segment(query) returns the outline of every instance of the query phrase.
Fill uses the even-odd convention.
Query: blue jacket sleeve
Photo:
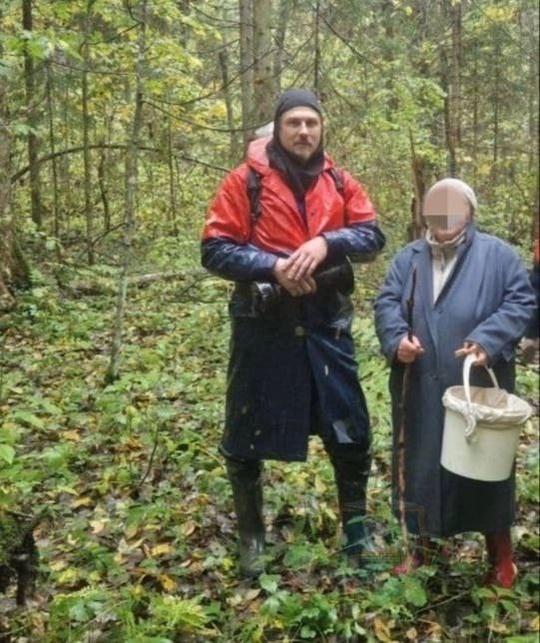
[[[383,233],[375,222],[367,222],[365,223],[357,223],[332,231],[321,233],[328,243],[328,259],[334,262],[344,260],[346,257],[355,262],[368,262],[373,260],[384,247],[385,243],[385,237]]]
[[[240,244],[224,237],[205,239],[201,245],[201,258],[203,267],[215,274],[223,278],[235,281],[275,281],[272,270],[278,256],[262,250],[251,244]]]
[[[535,301],[534,294],[526,271],[517,254],[512,248],[508,247],[500,253],[499,265],[505,268],[501,271],[505,278],[503,300],[497,310],[475,328],[467,337],[466,341],[477,343],[485,350],[491,363],[495,362],[502,358],[506,361],[512,359],[516,345],[525,332],[534,309]]]
[[[394,259],[381,289],[374,303],[376,332],[381,344],[382,352],[389,361],[393,361],[401,339],[407,334],[408,328],[402,310],[402,299],[410,276],[411,258],[409,251],[404,248]]]

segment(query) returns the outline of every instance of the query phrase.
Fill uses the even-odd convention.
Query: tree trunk
[[[48,61],[46,71],[47,76],[46,89],[49,136],[49,146],[51,154],[55,154],[54,117],[53,91],[52,74],[51,64]],[[61,231],[58,179],[57,158],[53,157],[51,165],[51,172],[53,187],[53,226],[54,236],[59,239]]]
[[[240,20],[240,61],[242,104],[242,123],[245,149],[254,136],[254,130],[272,120],[274,101],[276,93],[272,71],[272,46],[271,37],[272,15],[272,0],[239,0]]]
[[[528,59],[529,83],[528,106],[528,125],[530,141],[528,159],[528,171],[534,176],[533,185],[533,192],[531,200],[531,236],[533,240],[538,240],[539,236],[540,216],[540,174],[538,170],[539,166],[539,118],[540,86],[538,80],[539,74],[538,39],[538,15],[534,13],[536,9],[529,9],[523,13],[522,24],[525,28],[529,53]]]
[[[86,240],[87,260],[89,265],[93,265],[95,261],[93,242],[93,217],[91,199],[91,166],[89,133],[90,121],[88,106],[88,84],[89,58],[89,42],[91,34],[91,12],[95,0],[87,0],[86,9],[84,20],[84,40],[82,49],[83,61],[82,86],[82,124],[83,136],[84,190],[84,212],[86,227]]]
[[[254,136],[251,118],[253,101],[253,11],[252,0],[239,0],[240,26],[240,58],[241,92],[242,122],[244,147],[246,151],[249,142]]]
[[[172,125],[170,115],[167,124],[167,142],[168,152],[167,156],[169,175],[169,192],[170,200],[169,204],[170,214],[170,233],[177,237],[179,232],[177,222],[177,209],[176,186],[173,149],[172,140]]]
[[[27,105],[27,122],[29,129],[27,140],[28,157],[30,170],[31,217],[38,228],[42,228],[42,214],[39,164],[36,162],[39,154],[39,141],[36,133],[38,122],[38,111],[36,107],[36,89],[34,61],[26,45],[23,51],[26,101]],[[29,32],[33,31],[32,0],[22,0],[22,26],[25,31]]]
[[[495,70],[494,68],[495,82],[492,98],[493,102],[493,136],[492,159],[492,165],[490,177],[493,185],[497,185],[498,177],[499,149],[499,138],[500,86],[500,74],[501,72],[499,64],[500,50],[500,45],[498,39],[496,39],[494,53],[494,60]]]
[[[13,287],[29,285],[29,269],[17,243],[15,235],[14,224],[10,210],[11,184],[10,178],[11,172],[11,138],[9,130],[8,89],[8,82],[7,75],[0,74],[0,312],[10,311],[15,305]],[[0,60],[2,57],[2,45],[0,39]],[[2,10],[0,6],[0,25],[2,22]]]
[[[182,21],[179,26],[180,42],[183,48],[187,48],[190,34],[191,30],[189,24],[186,24]],[[190,0],[177,0],[177,4],[179,9],[183,15],[188,16],[190,13],[190,8],[189,4]]]
[[[140,143],[140,134],[142,122],[144,60],[146,44],[147,9],[147,0],[143,0],[141,4],[141,11],[137,50],[135,107],[132,124],[132,130],[126,157],[125,180],[124,228],[122,269],[120,277],[117,296],[116,311],[109,366],[106,375],[106,382],[110,383],[118,378],[119,374],[123,327],[127,290],[128,278],[131,261],[136,209],[136,198],[138,183],[138,159]]]
[[[462,7],[461,2],[452,2],[451,6],[452,26],[452,57],[451,80],[451,108],[452,124],[453,156],[452,160],[453,164],[450,169],[453,176],[456,176],[460,170],[459,163],[459,152],[461,145],[461,114],[462,110],[461,89],[461,67],[462,55],[461,51],[462,47],[461,43],[462,21]]]
[[[59,157],[60,181],[60,190],[62,209],[64,213],[63,228],[63,234],[69,231],[71,226],[71,218],[69,215],[74,209],[72,201],[73,199],[73,193],[71,175],[70,169],[71,169],[70,157],[66,154]],[[60,135],[60,140],[69,142],[71,140],[70,131],[70,95],[69,86],[67,83],[60,99],[60,103],[62,111],[62,125]]]
[[[386,0],[382,5],[382,14],[384,22],[384,30],[386,46],[384,52],[384,59],[387,69],[385,84],[387,92],[388,98],[386,102],[386,118],[388,122],[393,122],[395,115],[399,109],[399,103],[397,98],[395,72],[394,69],[395,55],[391,46],[395,39],[394,18],[395,4],[389,0]]]
[[[283,66],[283,58],[285,41],[288,23],[291,13],[297,5],[296,0],[280,0],[275,38],[275,43],[276,49],[274,53],[273,68],[273,73],[275,89],[278,95],[281,91],[281,78]]]
[[[407,230],[407,238],[408,242],[421,238],[423,234],[424,228],[422,213],[422,205],[427,188],[427,184],[429,175],[429,164],[422,158],[417,155],[416,149],[412,132],[409,129],[409,137],[411,153],[411,165],[414,191],[414,195],[411,201],[411,218]]]
[[[13,248],[13,225],[10,215],[10,181],[6,179],[10,173],[10,137],[7,125],[6,92],[6,79],[0,76],[0,312],[4,312],[14,307],[15,300],[8,286],[12,282]]]
[[[99,190],[100,192],[100,196],[103,208],[103,230],[105,234],[111,231],[111,216],[106,180],[106,171],[107,159],[106,148],[103,146],[100,150],[99,163],[97,169]]]
[[[452,176],[456,176],[459,171],[458,151],[461,144],[461,16],[461,3],[453,3],[448,0],[444,0],[445,17],[449,15],[451,30],[451,48],[450,65],[446,53],[443,54],[443,72],[444,86],[446,90],[445,107],[445,126],[449,171]]]
[[[227,125],[230,132],[229,143],[229,160],[231,165],[235,164],[238,148],[234,124],[233,106],[229,78],[229,69],[227,48],[225,46],[219,53],[219,61],[221,72],[223,90],[223,94],[227,115]]]
[[[257,128],[272,120],[274,104],[276,95],[272,72],[272,0],[256,0],[253,4],[253,48],[254,52],[253,95],[253,110],[251,125]]]
[[[475,40],[473,44],[474,58],[473,75],[474,79],[473,84],[473,105],[472,109],[473,135],[472,149],[473,169],[473,185],[476,185],[478,168],[479,131],[479,111],[480,89],[480,83],[478,67],[478,62],[479,54],[477,41]]]
[[[315,94],[320,95],[320,63],[321,59],[320,38],[320,0],[317,0],[314,9],[315,14],[314,25],[315,50],[314,59],[313,87]]]

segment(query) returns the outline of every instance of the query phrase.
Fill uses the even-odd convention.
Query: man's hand
[[[292,281],[300,281],[312,276],[317,267],[323,262],[328,253],[328,248],[326,240],[323,236],[318,236],[301,245],[287,260],[287,266],[286,270],[288,279]]]
[[[464,357],[468,355],[476,355],[476,361],[473,363],[477,366],[482,366],[487,367],[488,363],[488,355],[481,346],[475,343],[471,342],[465,342],[462,348],[458,349],[455,353],[455,357]]]
[[[316,285],[315,280],[310,275],[303,278],[293,280],[289,278],[288,274],[290,257],[289,259],[278,258],[273,268],[273,274],[280,285],[293,296],[300,296],[308,294],[312,294],[316,292]]]
[[[409,340],[407,335],[405,335],[400,342],[397,352],[397,360],[406,364],[414,362],[418,357],[424,353],[424,350],[416,336],[412,336],[412,341]]]

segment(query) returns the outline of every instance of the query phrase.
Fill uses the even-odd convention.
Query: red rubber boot
[[[513,561],[513,551],[510,530],[503,530],[505,531],[486,533],[484,534],[488,553],[488,560],[490,567],[484,581],[484,585],[496,585],[507,589],[511,589],[515,582],[517,575],[517,568]]]
[[[421,538],[402,562],[401,562],[392,569],[392,575],[397,576],[407,574],[421,566],[444,560],[449,558],[451,553],[449,547],[434,541],[429,538]]]
[[[412,571],[425,564],[425,557],[421,548],[415,547],[410,554],[409,554],[397,565],[393,567],[391,572],[393,576],[399,576],[408,574]]]

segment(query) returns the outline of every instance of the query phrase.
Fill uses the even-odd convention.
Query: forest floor
[[[340,552],[337,509],[332,471],[319,443],[313,439],[307,464],[267,464],[265,494],[270,545],[266,573],[252,581],[240,580],[236,571],[234,518],[231,495],[217,448],[221,429],[228,342],[227,303],[228,285],[216,278],[190,278],[129,289],[120,379],[105,385],[115,304],[114,293],[78,297],[59,293],[55,284],[42,274],[37,276],[32,290],[21,294],[16,312],[1,319],[0,362],[0,500],[4,507],[43,517],[34,532],[40,556],[37,590],[24,607],[15,606],[13,585],[0,600],[0,642],[120,642],[215,641],[225,643],[248,641],[315,641],[333,643],[349,641],[537,641],[539,628],[538,414],[523,433],[518,455],[517,491],[519,514],[514,533],[520,575],[514,591],[480,586],[487,562],[479,534],[467,534],[453,539],[451,558],[397,579],[388,572],[401,555],[399,527],[390,513],[390,421],[386,366],[379,353],[368,305],[354,325],[363,382],[373,422],[374,460],[369,489],[369,509],[375,523],[379,553],[360,570],[351,569]],[[538,398],[538,368],[519,366],[518,393],[535,404]],[[173,246],[163,247],[148,259],[152,271],[175,264]],[[112,282],[117,270],[101,265],[83,278]]]

